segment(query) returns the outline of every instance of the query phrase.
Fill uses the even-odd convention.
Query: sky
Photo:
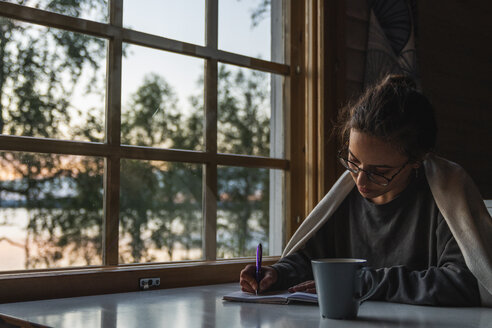
[[[123,23],[125,27],[190,43],[205,45],[205,0],[139,0],[125,0],[123,6]],[[163,76],[169,84],[175,88],[180,100],[179,106],[186,110],[188,96],[199,94],[203,95],[203,90],[198,89],[197,80],[203,75],[204,65],[203,59],[166,52],[138,46],[130,45],[127,57],[123,59],[122,70],[122,103],[124,107],[129,97],[142,83],[144,76],[150,73],[156,73]],[[249,56],[270,59],[270,20],[267,16],[260,24],[252,28],[251,15],[253,9],[257,7],[261,0],[221,0],[219,4],[219,18],[218,41],[219,49]]]
[[[124,0],[124,26],[140,31],[199,45],[205,45],[205,0]],[[203,94],[203,90],[198,89],[197,81],[203,75],[204,65],[203,59],[166,52],[133,45],[128,45],[128,56],[123,59],[122,72],[122,103],[124,112],[130,94],[135,92],[149,73],[155,73],[164,77],[169,84],[173,86],[180,100],[178,106],[186,110],[188,98],[192,95]],[[258,25],[252,29],[251,14],[262,0],[219,0],[219,48],[223,50],[268,60],[270,59],[270,20],[268,16]],[[7,235],[15,242],[24,244],[26,236],[27,213],[22,209],[15,209],[15,214],[6,210],[0,211],[0,221],[5,224],[7,218],[16,218],[7,225],[0,226],[0,236]],[[9,244],[5,241],[0,241],[0,257],[3,263],[0,270],[17,269],[23,268],[25,258],[24,249]],[[73,98],[72,106],[81,110],[95,106],[103,108],[98,96],[84,95],[80,89]],[[42,0],[38,3],[48,3]],[[83,74],[82,79],[87,79]]]
[[[142,84],[145,76],[154,73],[161,76],[172,86],[178,97],[178,107],[185,115],[189,110],[189,96],[203,96],[203,88],[198,88],[198,82],[204,71],[204,59],[197,58],[130,44],[126,44],[127,56],[123,58],[122,69],[122,112],[128,109],[129,98]],[[205,46],[205,0],[123,0],[123,23],[124,27],[185,42]],[[264,0],[218,0],[219,7],[218,32],[218,43],[219,49],[248,56],[269,60],[271,35],[270,18],[267,14],[257,26],[252,26],[251,14]],[[76,113],[71,114],[74,125],[83,124],[85,112],[90,108],[95,108],[104,113],[104,101],[99,94],[85,94],[85,86],[90,74],[84,70],[71,101],[72,107],[83,112],[80,116]],[[51,0],[26,0],[25,5],[45,9]],[[80,15],[85,19],[94,19],[94,12]],[[69,135],[71,127],[61,127],[61,131]],[[38,25],[37,29],[42,30],[46,28]],[[100,64],[105,65],[104,57]],[[11,3],[16,0],[6,0]],[[99,125],[104,126],[102,120]],[[228,69],[234,67],[230,64]],[[106,71],[102,68],[101,73]]]

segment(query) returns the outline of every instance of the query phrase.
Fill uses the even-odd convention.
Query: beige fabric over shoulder
[[[492,307],[492,219],[486,208],[482,198],[477,188],[469,176],[459,165],[434,155],[430,155],[423,161],[426,174],[432,194],[440,211],[445,219],[462,252],[469,269],[475,276],[479,283],[482,305]],[[354,182],[348,171],[341,176],[330,190],[307,217],[289,241],[283,252],[282,256],[286,256],[300,249],[330,218],[354,186]]]
[[[436,156],[431,156],[424,163],[425,170],[431,191],[438,207],[446,221],[462,252],[467,265],[479,282],[482,305],[492,307],[492,219],[476,186],[466,172],[457,164]]]
[[[327,222],[352,189],[355,184],[348,171],[345,171],[329,191],[310,213],[299,227],[287,244],[282,254],[283,257],[296,251],[304,245],[314,234],[317,231]]]

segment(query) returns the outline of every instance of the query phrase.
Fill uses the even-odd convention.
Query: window
[[[292,71],[285,58],[286,4],[282,1],[184,1],[151,1],[136,5],[136,1],[80,1],[75,3],[34,1],[0,1],[1,50],[3,55],[0,80],[1,103],[0,134],[0,251],[4,259],[9,253],[17,262],[2,262],[3,284],[14,283],[16,278],[31,279],[29,275],[64,270],[101,273],[100,269],[112,270],[148,270],[166,262],[178,262],[172,267],[182,273],[207,261],[253,256],[257,242],[262,242],[268,255],[279,255],[285,238],[285,215],[293,211],[286,207],[286,178],[292,171],[285,146],[290,126],[284,121],[289,114],[289,90],[296,82],[288,81]],[[245,262],[230,260],[214,264],[239,263],[225,270],[236,271]],[[103,292],[104,287],[96,286],[95,292]]]

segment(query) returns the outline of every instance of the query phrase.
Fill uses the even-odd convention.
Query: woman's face
[[[348,152],[348,159],[364,170],[381,174],[388,178],[390,178],[401,169],[401,170],[387,186],[381,186],[371,181],[368,177],[366,172],[360,170],[358,174],[352,173],[351,174],[361,195],[366,198],[377,204],[383,204],[389,202],[405,189],[409,182],[412,169],[419,167],[419,163],[413,162],[408,163],[409,157],[400,152],[391,145],[379,138],[371,136],[358,130],[352,129],[350,133]]]

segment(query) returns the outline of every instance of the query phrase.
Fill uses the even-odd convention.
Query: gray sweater
[[[349,194],[328,222],[298,251],[283,258],[272,266],[278,271],[278,280],[272,289],[284,289],[304,281],[313,279],[310,260],[317,258],[337,258],[346,257],[366,259],[371,270],[365,271],[366,276],[362,287],[364,291],[369,289],[370,274],[378,285],[372,300],[378,300],[414,304],[460,306],[480,306],[480,297],[476,279],[466,266],[463,256],[447,224],[436,205],[422,170],[420,176],[414,179],[400,195],[388,203],[381,205],[377,205],[362,197],[355,187]]]

